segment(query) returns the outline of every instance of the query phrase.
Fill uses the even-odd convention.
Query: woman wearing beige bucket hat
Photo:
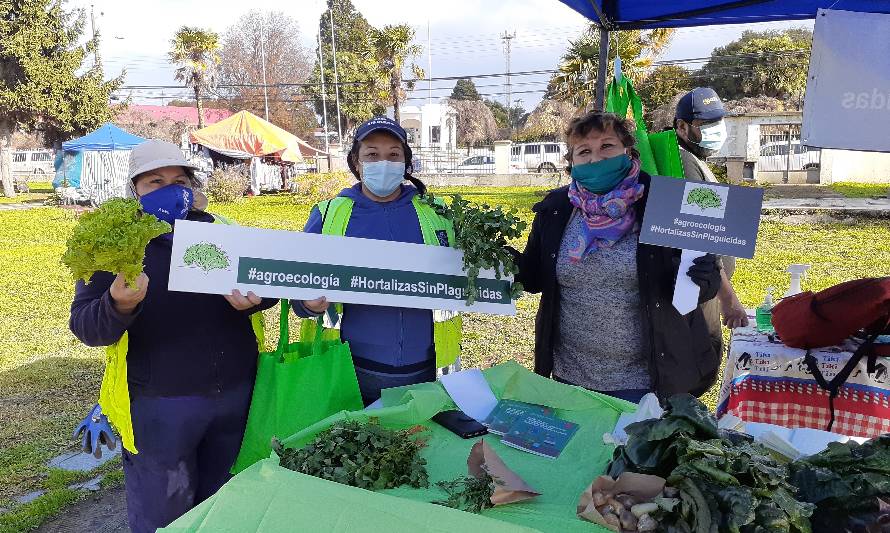
[[[120,275],[97,271],[88,285],[79,280],[71,309],[70,328],[87,345],[109,347],[100,400],[101,407],[121,436],[130,529],[136,533],[156,531],[214,493],[230,476],[229,472],[240,448],[256,371],[261,311],[275,305],[276,301],[234,291],[226,296],[168,291],[168,284],[173,232],[156,238],[147,245],[143,272],[139,277],[136,290],[127,286]],[[140,201],[144,211],[175,226],[177,219],[213,223],[221,219],[196,207],[194,167],[174,144],[151,139],[132,150],[127,195]],[[112,388],[116,376],[126,376],[126,388]]]

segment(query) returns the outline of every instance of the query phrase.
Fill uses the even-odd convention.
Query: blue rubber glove
[[[90,412],[81,422],[74,431],[72,438],[77,439],[83,434],[81,444],[83,451],[87,453],[92,453],[97,459],[101,457],[101,448],[100,444],[104,444],[111,450],[115,449],[116,445],[116,439],[106,416],[102,414],[100,406],[97,404],[92,408]]]

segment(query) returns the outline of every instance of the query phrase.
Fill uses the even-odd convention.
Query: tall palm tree
[[[595,88],[598,69],[600,39],[598,27],[592,25],[577,39],[571,42],[559,66],[559,72],[548,87],[556,98],[570,102],[580,109],[589,106],[595,99]],[[620,56],[622,63],[622,75],[626,76],[638,87],[648,74],[654,62],[666,49],[675,33],[675,29],[615,31],[610,33],[609,61],[608,70],[609,76],[613,75],[613,62],[616,56]]]
[[[172,50],[168,53],[170,61],[178,66],[175,75],[176,80],[184,83],[194,90],[198,115],[198,127],[203,129],[204,123],[202,93],[215,84],[217,72],[220,60],[219,54],[220,42],[219,35],[215,32],[194,27],[182,26],[171,41]]]
[[[406,63],[420,54],[423,50],[420,46],[411,44],[415,33],[410,26],[404,24],[400,25],[387,25],[380,29],[373,28],[371,34],[371,41],[382,77],[388,81],[387,89],[380,94],[382,100],[388,97],[394,109],[394,118],[396,122],[400,122],[400,115],[399,102],[403,94],[402,83],[403,69]],[[416,79],[405,84],[408,89],[413,89],[416,80],[424,78],[425,74],[422,68],[412,62],[411,69]]]

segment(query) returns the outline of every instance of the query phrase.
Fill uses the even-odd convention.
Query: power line
[[[711,69],[706,73],[689,72],[686,77],[707,77],[715,75],[745,73],[749,71],[750,67],[745,65],[727,66]],[[142,91],[160,89],[173,90],[183,92],[190,89],[182,86],[127,86],[116,90],[120,92],[129,90]],[[234,84],[230,86],[220,86],[219,89],[232,88],[251,88],[258,89],[262,88],[263,84]],[[279,88],[286,88],[296,86],[301,86],[315,89],[319,84],[274,84],[270,87]],[[542,85],[549,82],[549,80],[536,80],[523,82],[510,82],[521,86],[534,85]],[[429,90],[440,91],[449,91],[453,90],[452,84],[436,87],[430,87]],[[483,84],[475,87],[484,88],[501,87],[501,84]],[[326,89],[317,93],[333,96],[333,90]],[[230,96],[219,94],[220,98],[227,98],[244,97],[244,95],[234,95]],[[475,77],[499,77],[503,75],[495,74],[493,75],[479,75]],[[182,94],[181,97],[189,97],[191,94]],[[523,73],[511,73],[512,77]],[[361,84],[365,82],[345,82]],[[666,79],[680,80],[677,78],[664,78]],[[553,70],[545,72],[559,72]],[[662,64],[671,64],[669,61]],[[307,95],[311,98],[315,95]],[[537,73],[542,71],[534,71]],[[506,94],[505,90],[502,94]]]
[[[651,66],[678,65],[730,58],[741,59],[766,59],[774,57],[802,56],[811,53],[807,48],[739,54],[728,54],[704,57],[654,61]],[[480,79],[551,74],[559,73],[560,69],[542,69],[529,71],[494,73],[470,74],[451,76],[431,77],[425,80],[429,82],[438,81],[455,81],[461,79]],[[272,84],[219,84],[217,88],[252,88],[275,87],[279,88],[296,87],[317,87],[318,83],[274,83]],[[188,87],[180,85],[129,85],[120,87],[121,90],[138,89],[188,89]],[[367,81],[342,81],[337,85],[360,85],[367,84]],[[416,81],[411,79],[402,79],[403,82]]]

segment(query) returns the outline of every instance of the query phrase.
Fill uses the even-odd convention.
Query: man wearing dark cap
[[[720,150],[726,141],[725,111],[721,100],[713,89],[698,87],[687,93],[679,100],[675,111],[674,126],[679,142],[681,159],[686,179],[694,181],[719,182],[704,160]],[[741,304],[729,280],[735,270],[735,257],[721,257],[723,268],[721,274],[723,281],[717,297],[703,304],[703,310],[717,353],[722,353],[721,313],[723,316],[723,324],[731,328],[748,325],[747,313]]]
[[[715,182],[716,179],[704,161],[722,148],[726,138],[725,113],[722,102],[714,90],[710,88],[695,88],[680,99],[676,107],[674,125],[681,148],[680,152],[686,179]]]

